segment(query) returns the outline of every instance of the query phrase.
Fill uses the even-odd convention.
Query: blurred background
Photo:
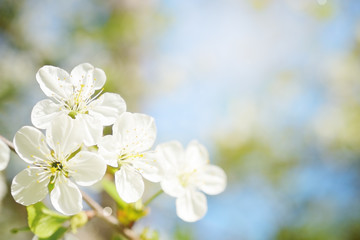
[[[0,0],[0,133],[10,140],[22,125],[30,125],[30,113],[36,102],[45,98],[35,79],[36,71],[45,64],[54,65],[69,71],[78,64],[88,62],[104,70],[108,78],[104,91],[120,93],[127,103],[128,111],[147,113],[155,118],[158,130],[157,143],[178,139],[185,145],[196,138],[210,150],[211,162],[224,168],[228,176],[228,186],[223,194],[208,197],[208,213],[203,219],[195,223],[186,223],[176,217],[174,199],[165,195],[158,197],[151,205],[151,213],[134,226],[139,232],[146,226],[158,231],[161,239],[229,239],[251,240],[274,239],[317,240],[360,239],[360,1],[352,0],[206,0],[181,1],[169,0],[72,0],[68,1]],[[2,174],[7,183],[7,190],[2,186],[0,193],[3,198],[0,216],[0,233],[3,239],[31,239],[31,233],[10,234],[10,229],[26,226],[26,209],[15,203],[9,193],[9,185],[13,176],[22,169],[21,160],[13,154],[10,166]],[[94,224],[79,230],[78,237],[83,240],[90,230],[94,239],[102,239],[101,230],[94,228]]]

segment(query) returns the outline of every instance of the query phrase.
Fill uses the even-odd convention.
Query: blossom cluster
[[[11,193],[16,202],[28,206],[41,201],[49,194],[52,205],[59,212],[65,215],[74,215],[82,210],[82,194],[77,185],[84,186],[90,186],[101,180],[109,167],[113,170],[116,189],[118,194],[122,200],[128,203],[136,202],[141,199],[145,188],[144,179],[153,182],[158,182],[165,193],[176,198],[176,211],[178,216],[185,221],[193,222],[198,220],[204,216],[207,210],[207,205],[205,193],[212,195],[221,193],[226,187],[226,175],[220,167],[209,164],[209,156],[205,147],[196,141],[190,142],[185,150],[178,140],[160,144],[154,150],[153,146],[156,138],[156,127],[154,119],[150,116],[139,113],[131,113],[126,111],[126,103],[119,94],[111,93],[103,93],[103,87],[106,81],[106,76],[103,70],[94,67],[90,64],[85,63],[77,66],[69,73],[62,69],[52,66],[43,66],[36,75],[36,79],[47,98],[37,103],[32,110],[31,119],[33,126],[24,126],[16,134],[13,141],[16,152],[29,166],[16,175],[12,182]],[[112,134],[103,136],[103,132],[104,126],[112,126]]]

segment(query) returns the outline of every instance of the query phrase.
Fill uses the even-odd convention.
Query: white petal
[[[12,182],[11,189],[11,193],[15,201],[23,205],[27,206],[35,203],[40,201],[44,199],[48,192],[48,186],[50,179],[46,176],[40,175],[36,175],[43,173],[40,169],[27,168],[15,176]]]
[[[45,99],[37,103],[33,108],[31,114],[31,120],[34,126],[38,128],[44,129],[48,127],[52,121],[58,117],[63,114],[67,113],[61,109],[62,105],[54,103],[53,101],[49,99]]]
[[[53,121],[52,121],[49,127],[46,132],[47,141],[50,147],[54,150],[57,155],[61,156],[65,156],[77,150],[81,145],[83,138],[79,129],[80,128],[72,118],[66,115],[62,115]]]
[[[114,123],[119,116],[126,111],[126,104],[125,102],[119,94],[111,93],[104,93],[96,100],[89,104],[89,114],[101,120],[101,123],[106,126],[106,125],[110,125]]]
[[[68,99],[71,95],[73,91],[72,85],[70,81],[69,74],[64,70],[60,68],[52,66],[45,66],[40,68],[36,75],[36,78],[42,90],[48,97],[52,97],[64,100]]]
[[[2,200],[5,196],[7,192],[7,188],[8,189],[4,175],[0,173],[0,201],[2,201]]]
[[[174,176],[170,176],[170,175],[166,177],[161,181],[161,187],[165,193],[173,197],[180,197],[184,195],[186,190],[181,184],[178,177],[176,175]]]
[[[152,182],[160,182],[160,181],[163,177],[163,172],[161,171],[159,163],[157,159],[158,155],[154,152],[147,152],[143,154],[142,153],[142,157],[138,157],[132,160],[132,164],[135,169],[139,172],[140,172],[143,177]]]
[[[102,156],[106,163],[107,164],[114,167],[118,167],[118,157],[120,152],[120,148],[118,146],[119,143],[117,142],[115,137],[111,135],[107,135],[103,137],[102,137],[99,142],[98,145],[99,148],[98,153]]]
[[[224,191],[224,190],[226,186],[226,175],[224,171],[220,167],[213,165],[207,165],[198,171],[198,182],[199,180],[198,188],[207,194],[212,195],[218,194]]]
[[[59,175],[55,183],[54,189],[50,192],[50,197],[52,204],[56,210],[65,215],[72,215],[76,214],[82,210],[82,196],[80,191],[77,186],[63,175]]]
[[[191,169],[196,169],[205,165],[209,163],[209,155],[207,149],[201,144],[196,141],[192,140],[188,145],[186,149],[185,155],[185,159],[187,168],[190,172]]]
[[[71,72],[71,78],[73,85],[77,87],[78,91],[81,87],[83,92],[86,95],[91,95],[93,94],[95,90],[101,89],[105,83],[106,79],[106,75],[105,75],[104,71],[98,68],[94,68],[91,64],[87,63],[83,63],[75,67]]]
[[[122,114],[118,120],[114,123],[113,130],[113,136],[121,135],[122,146],[126,149],[123,151],[127,153],[134,152],[142,152],[147,150],[151,148],[156,138],[156,128],[155,123],[153,118],[147,115],[138,113],[131,113],[127,112]]]
[[[83,137],[84,144],[88,146],[96,145],[100,139],[103,133],[103,126],[100,121],[91,116],[87,114],[78,114],[76,117],[77,126],[79,127],[79,131],[81,132],[81,136]]]
[[[159,155],[159,160],[163,169],[163,171],[169,175],[174,175],[177,171],[181,170],[185,160],[185,151],[180,142],[176,141],[172,141],[164,143],[158,145],[156,149]]]
[[[95,68],[93,73],[94,81],[94,88],[97,89],[101,89],[104,85],[106,81],[106,76],[105,72],[101,69],[99,68]]]
[[[178,217],[185,221],[189,222],[193,222],[198,220],[200,219],[206,214],[207,210],[207,203],[206,196],[202,193],[195,191],[188,190],[185,195],[179,198],[177,198],[176,203],[176,210]]]
[[[15,135],[14,139],[14,143],[15,149],[17,153],[25,162],[32,163],[36,159],[47,159],[50,154],[50,150],[46,144],[45,137],[38,129],[29,126],[25,126],[20,129]]]
[[[117,191],[119,195],[125,202],[129,203],[138,201],[142,196],[144,191],[144,183],[142,178],[140,174],[133,169],[130,169],[132,168],[126,166],[122,166],[120,170],[115,173],[115,183]]]
[[[8,146],[0,139],[0,171],[4,170],[7,166],[10,159],[10,150]]]
[[[104,160],[100,155],[92,152],[81,151],[72,158],[67,162],[67,168],[68,166],[70,176],[73,177],[76,183],[83,186],[89,186],[101,180],[105,173],[106,169],[106,164]]]

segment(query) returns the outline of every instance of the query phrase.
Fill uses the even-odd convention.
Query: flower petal
[[[178,177],[176,175],[172,176],[168,175],[167,177],[163,178],[160,184],[161,184],[161,187],[165,193],[173,197],[180,197],[184,195],[186,190],[181,184]]]
[[[105,173],[106,169],[106,164],[103,158],[98,154],[91,152],[81,151],[72,158],[67,162],[67,166],[69,170],[69,175],[74,179],[77,184],[84,186],[89,186],[101,180]]]
[[[169,175],[173,175],[177,172],[183,168],[185,157],[185,151],[183,147],[180,142],[176,141],[172,141],[164,143],[158,145],[156,149],[156,153],[157,151],[159,155],[159,160],[163,169],[164,173],[166,173]]]
[[[152,182],[160,182],[163,176],[163,172],[161,170],[159,162],[157,160],[158,155],[154,152],[147,152],[143,154],[141,154],[141,157],[138,157],[132,160],[132,166],[139,172],[140,172],[143,177]]]
[[[80,64],[74,68],[71,72],[71,79],[74,86],[79,90],[82,88],[83,94],[87,95],[91,95],[93,94],[95,90],[101,89],[105,83],[106,79],[106,76],[103,70],[96,68],[90,64],[88,63],[82,63],[84,64]]]
[[[1,172],[0,174],[0,201],[2,201],[2,200],[5,196],[7,192],[7,188],[8,189],[4,175]]]
[[[115,183],[117,191],[119,195],[124,201],[128,203],[135,202],[141,198],[143,194],[144,190],[144,183],[142,178],[140,174],[133,169],[129,167],[125,166],[122,166],[120,170],[115,173]]]
[[[79,132],[81,132],[81,136],[83,137],[84,144],[88,146],[96,145],[100,139],[103,133],[103,126],[99,120],[87,114],[78,114],[75,119],[76,123],[79,128]]]
[[[207,165],[198,171],[198,179],[199,183],[197,187],[201,190],[207,194],[211,195],[215,195],[220,193],[223,192],[226,186],[226,175],[224,171],[224,170],[217,166],[213,165]]]
[[[8,146],[0,139],[0,171],[4,170],[7,166],[10,159],[10,150]]]
[[[102,137],[99,142],[98,145],[99,148],[98,153],[102,156],[106,163],[107,164],[114,167],[118,167],[118,153],[120,153],[120,149],[117,145],[118,143],[113,135],[107,135],[103,137]]]
[[[60,68],[52,66],[45,66],[40,68],[36,75],[36,78],[41,88],[45,95],[49,97],[53,97],[59,100],[66,100],[71,96],[73,89],[72,85],[70,81],[69,74],[64,70]]]
[[[188,145],[186,149],[185,156],[186,165],[189,171],[192,169],[196,169],[209,163],[209,155],[207,149],[201,144],[194,140],[188,144]]]
[[[49,177],[42,175],[36,175],[43,173],[40,169],[28,168],[22,171],[14,177],[11,187],[11,193],[15,201],[23,205],[28,206],[44,199],[48,192],[48,186],[50,179]]]
[[[46,131],[47,142],[52,149],[54,150],[56,155],[63,157],[73,152],[78,149],[81,145],[83,138],[79,130],[82,126],[77,125],[73,119],[66,115],[62,115],[54,120]]]
[[[80,191],[77,186],[63,175],[59,175],[55,182],[55,186],[50,195],[50,197],[52,204],[56,210],[65,215],[72,215],[76,214],[82,210],[82,196]]]
[[[44,129],[48,127],[52,121],[61,115],[66,113],[61,111],[61,109],[62,105],[54,103],[53,101],[49,99],[45,99],[37,103],[33,108],[31,114],[31,120],[34,126],[38,128]]]
[[[151,148],[156,138],[156,128],[155,123],[153,118],[147,115],[138,113],[131,113],[127,112],[122,114],[118,120],[114,123],[113,130],[113,136],[121,135],[121,140],[122,146],[125,150],[124,149],[124,153],[138,152],[142,152],[147,150]]]
[[[32,163],[36,159],[46,159],[50,155],[50,151],[45,141],[45,136],[37,129],[33,127],[28,126],[24,126],[16,133],[14,139],[14,143],[15,149],[17,153],[24,161],[28,163]]]
[[[101,120],[101,123],[106,126],[109,125],[113,124],[120,115],[126,111],[126,104],[122,97],[118,94],[112,93],[104,93],[96,100],[89,104],[89,114]]]
[[[191,190],[187,191],[185,195],[179,198],[177,198],[176,203],[176,210],[178,217],[185,221],[190,222],[194,222],[200,219],[206,214],[207,210],[207,202],[206,197],[203,193],[195,191]]]

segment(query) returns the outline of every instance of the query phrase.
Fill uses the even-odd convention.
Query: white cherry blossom
[[[125,202],[135,202],[142,197],[144,190],[144,183],[142,177],[143,177],[152,182],[160,182],[160,172],[155,153],[151,151],[147,151],[152,147],[156,137],[156,127],[153,118],[144,114],[126,112],[122,114],[118,120],[113,124],[113,134],[105,136],[99,141],[99,152],[104,158],[108,165],[121,168],[115,173],[115,183],[118,194]]]
[[[69,116],[62,116],[53,121],[46,131],[46,137],[36,128],[28,126],[22,127],[16,134],[14,138],[14,144],[16,152],[23,160],[29,164],[28,168],[16,175],[12,182],[11,193],[16,202],[26,206],[31,205],[44,199],[49,192],[49,183],[53,186],[50,196],[51,203],[56,210],[66,215],[72,215],[77,213],[82,210],[82,198],[80,190],[76,185],[89,186],[101,180],[106,170],[106,165],[101,156],[95,153],[79,150],[83,139],[82,134],[78,131],[79,127]]]
[[[173,141],[158,145],[156,149],[159,156],[159,160],[164,172],[164,177],[161,181],[161,186],[164,192],[171,196],[176,198],[176,211],[178,216],[183,220],[189,222],[193,222],[202,218],[207,213],[207,202],[206,197],[202,192],[211,195],[219,194],[226,188],[226,174],[220,167],[209,164],[209,158],[208,153],[205,147],[196,141],[191,141],[185,150],[178,141]]]
[[[37,103],[34,107],[31,114],[31,120],[35,127],[42,129],[46,129],[52,121],[62,115],[68,115],[80,123],[82,127],[86,145],[95,145],[100,137],[102,136],[103,126],[107,126],[113,124],[118,116],[127,110],[125,102],[120,95],[113,93],[105,93],[101,95],[102,90],[94,96],[95,90],[101,90],[106,80],[106,76],[103,70],[94,67],[88,63],[84,63],[75,67],[70,74],[60,68],[52,66],[45,66],[39,69],[36,75],[36,78],[42,90],[50,99],[45,99]]]

